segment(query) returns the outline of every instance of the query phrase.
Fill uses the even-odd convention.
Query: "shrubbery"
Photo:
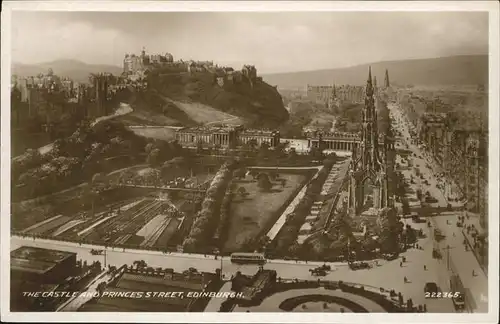
[[[127,129],[121,124],[110,121],[103,121],[93,126],[84,123],[68,138],[56,140],[53,144],[53,148],[47,153],[42,155],[36,150],[29,150],[18,158],[12,160],[12,174],[13,196],[16,200],[32,198],[40,195],[49,194],[89,179],[97,172],[108,172],[114,170],[114,165],[106,163],[108,158],[123,155],[138,157],[146,144],[145,140]]]
[[[224,197],[221,206],[220,215],[220,219],[215,235],[216,241],[217,239],[219,244],[221,247],[226,240],[227,235],[227,231],[229,227],[230,221],[230,212],[231,204],[236,193],[231,190],[231,182],[228,186]]]

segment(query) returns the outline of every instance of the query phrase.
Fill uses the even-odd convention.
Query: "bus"
[[[266,260],[263,254],[259,253],[232,253],[231,256],[231,263],[250,264],[265,264]]]

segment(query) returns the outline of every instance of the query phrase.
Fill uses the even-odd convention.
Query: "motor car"
[[[426,197],[425,202],[430,203],[437,203],[438,201],[436,198],[432,197]]]
[[[313,276],[326,276],[326,274],[327,274],[325,270],[318,268],[314,268],[309,270]]]
[[[366,262],[353,262],[349,263],[350,270],[358,270],[371,268],[370,264]]]
[[[438,285],[434,282],[427,282],[424,287],[424,289],[425,297],[428,298],[434,293],[435,294],[437,294],[439,290]]]
[[[454,306],[456,310],[464,310],[465,308],[465,299],[463,294],[462,293],[458,293],[455,297],[455,295],[453,295],[452,300]]]

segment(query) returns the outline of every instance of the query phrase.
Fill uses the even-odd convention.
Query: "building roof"
[[[275,134],[279,133],[279,131],[266,130],[254,129],[246,129],[241,132],[241,135],[256,135],[267,136],[271,136]]]
[[[235,130],[238,127],[232,126],[197,126],[195,127],[187,127],[177,130],[177,132],[186,133],[227,133]]]
[[[360,136],[359,133],[341,132],[330,132],[326,133],[322,133],[322,137],[324,140],[331,139],[349,139],[360,140]],[[318,138],[318,134],[310,134],[310,138]]]
[[[11,252],[11,270],[39,273],[45,273],[64,260],[76,255],[77,253],[32,247],[23,246]]]
[[[446,114],[442,113],[424,113],[421,118],[422,118],[423,121],[428,122],[436,122],[440,123],[445,122],[446,118]]]

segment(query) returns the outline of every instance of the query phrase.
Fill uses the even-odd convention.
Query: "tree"
[[[146,143],[145,150],[144,148],[146,154],[150,154],[150,153],[154,148],[154,144],[152,143],[148,143],[147,145]]]
[[[260,173],[257,180],[258,182],[258,187],[263,191],[268,191],[272,188],[272,184],[270,180],[268,175],[265,173]]]
[[[262,142],[261,147],[260,145],[259,153],[258,155],[259,159],[265,159],[269,157],[269,149],[270,145],[266,142]]]
[[[290,149],[288,153],[288,159],[291,161],[295,161],[297,157],[297,153],[295,148],[293,147],[291,148]]]
[[[234,176],[240,179],[244,179],[246,176],[247,170],[244,168],[240,168],[238,169],[234,172]]]
[[[251,139],[246,143],[246,147],[251,150],[254,151],[255,151],[258,146],[258,143],[256,139]]]
[[[248,193],[244,187],[239,187],[238,189],[238,193],[241,197],[243,200],[248,194]]]
[[[200,139],[198,142],[197,140],[196,146],[196,150],[197,154],[199,154],[203,153],[203,143]]]
[[[405,198],[403,198],[402,201],[402,209],[403,215],[409,215],[411,212],[409,204],[407,199]]]
[[[155,167],[159,165],[160,161],[159,159],[160,155],[160,150],[158,149],[154,149],[150,151],[147,158],[147,162],[151,167]]]
[[[323,158],[323,154],[322,150],[316,147],[311,147],[310,151],[309,152],[310,157],[316,160],[322,160]]]
[[[417,189],[416,193],[418,200],[422,200],[423,196],[422,198],[422,191],[421,189]]]
[[[301,245],[296,241],[292,244],[291,244],[288,250],[288,253],[293,257],[298,257],[301,250]]]
[[[282,188],[284,188],[286,185],[286,179],[283,178],[281,179],[280,180]]]

